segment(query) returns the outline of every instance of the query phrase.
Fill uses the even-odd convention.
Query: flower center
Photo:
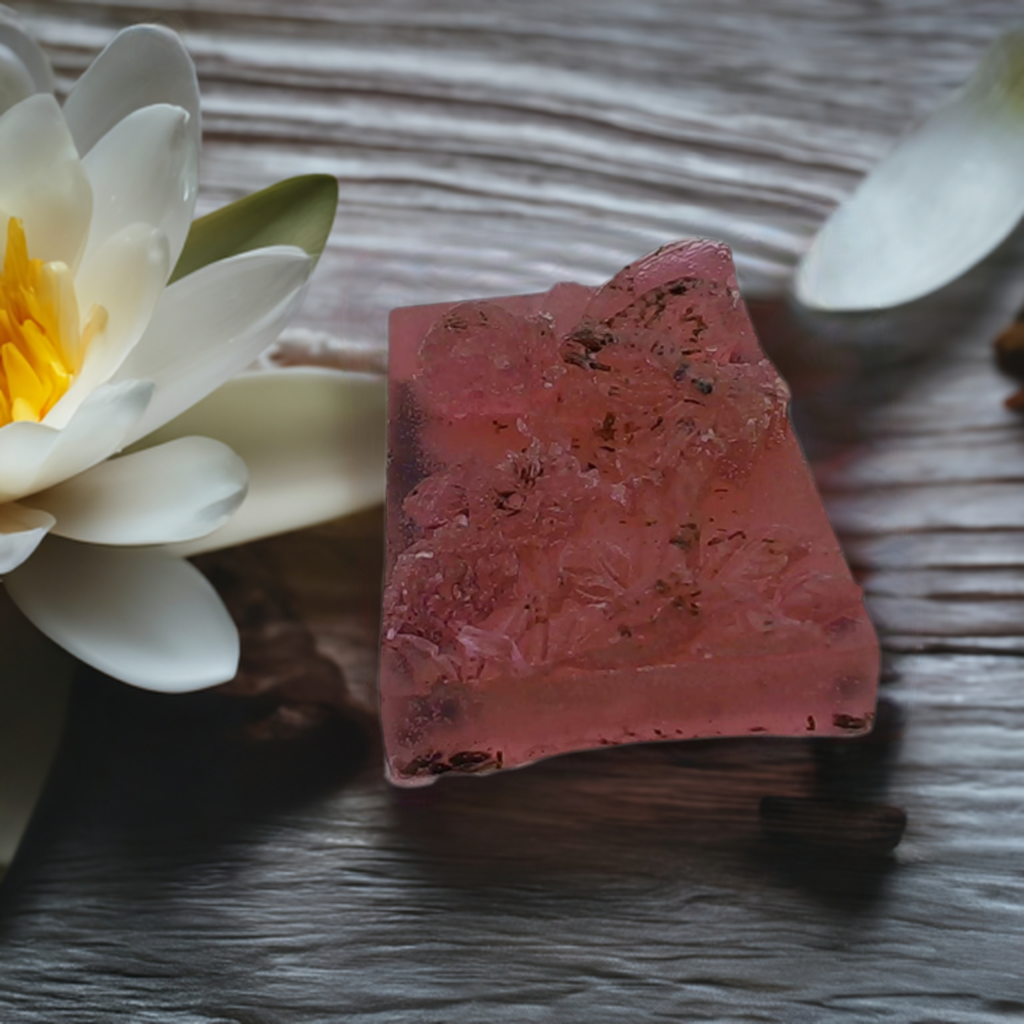
[[[72,274],[66,265],[29,258],[25,233],[20,218],[10,218],[7,227],[7,248],[0,280],[0,427],[16,421],[41,421],[66,392],[79,368],[89,340],[105,326],[107,317],[103,307],[95,307],[81,330]]]

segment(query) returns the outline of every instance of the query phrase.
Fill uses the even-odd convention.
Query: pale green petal
[[[257,249],[276,246],[294,246],[302,249],[316,261],[323,250],[333,225],[337,206],[338,188],[336,178],[316,173],[288,179],[228,205],[194,221],[177,264],[171,276],[172,283],[211,263]]]

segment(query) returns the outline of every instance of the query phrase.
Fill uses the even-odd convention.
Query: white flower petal
[[[91,183],[93,195],[93,214],[85,259],[109,238],[130,225],[142,223],[157,227],[167,236],[170,252],[169,264],[172,268],[181,251],[191,223],[196,197],[198,177],[198,150],[188,126],[188,114],[180,107],[161,104],[138,109],[122,120],[96,144],[82,161]]]
[[[140,419],[152,395],[153,385],[149,382],[130,381],[100,387],[84,401],[64,428],[57,430],[45,424],[26,421],[12,423],[0,428],[0,502],[13,500],[54,485],[98,463],[123,447],[128,433]]]
[[[51,643],[29,624],[0,587],[0,647],[3,651],[3,670],[0,674],[0,879],[13,858],[41,793],[63,730],[71,680],[76,668],[75,660]]]
[[[214,588],[191,564],[160,550],[104,547],[50,537],[32,558],[5,579],[8,592],[25,615],[47,636],[85,662],[115,678],[148,689],[179,692],[201,689],[232,679],[237,670],[239,647],[238,633]]]
[[[913,301],[953,281],[997,247],[1008,236],[1024,212],[1024,33],[1009,33],[992,48],[965,89],[899,143],[828,220],[799,267],[795,284],[797,299],[810,308],[839,311],[880,309]]]
[[[386,383],[383,377],[318,369],[292,369],[249,373],[235,378],[153,436],[154,440],[196,432],[225,442],[243,458],[249,471],[249,494],[236,514],[219,531],[176,548],[178,553],[195,554],[318,523],[379,504],[384,498],[386,441]]]
[[[19,102],[38,91],[31,75],[23,62],[12,49],[0,41],[0,112],[4,112]],[[2,40],[2,21],[0,21],[0,40]]]
[[[0,207],[7,216],[22,218],[31,257],[76,266],[85,245],[92,208],[91,188],[56,101],[51,95],[37,94],[21,102],[0,116]],[[6,251],[7,220],[0,227],[0,257]]]
[[[0,575],[8,573],[21,564],[32,554],[55,523],[53,516],[30,508],[25,508],[13,503],[0,504]]]
[[[56,520],[55,535],[95,544],[122,545],[147,545],[175,543],[201,537],[223,525],[241,504],[246,494],[247,476],[245,463],[223,443],[203,437],[187,437],[105,462],[45,492],[31,495],[31,505],[50,514]]]
[[[79,152],[84,156],[115,124],[136,110],[159,102],[181,107],[189,113],[189,127],[198,150],[201,133],[199,91],[193,63],[177,34],[158,25],[141,25],[128,28],[117,35],[77,81],[64,105],[64,114]]]
[[[21,64],[32,83],[31,93],[39,92],[53,93],[55,86],[53,74],[48,59],[36,41],[25,31],[17,17],[9,9],[0,7],[0,44],[13,54]]]
[[[299,248],[280,246],[254,250],[204,267],[167,288],[144,335],[113,379],[146,379],[156,383],[156,391],[147,413],[132,435],[135,440],[171,420],[245,367],[271,343],[301,301],[304,285],[312,268],[312,260]]]
[[[94,307],[101,306],[106,312],[106,326],[89,341],[81,369],[68,390],[46,417],[46,424],[59,428],[64,426],[86,398],[99,386],[111,379],[146,330],[161,297],[170,265],[170,256],[166,238],[160,230],[143,224],[135,224],[114,235],[86,259],[75,281],[79,309],[83,320],[88,320]]]

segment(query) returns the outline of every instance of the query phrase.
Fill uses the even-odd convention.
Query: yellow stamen
[[[79,317],[70,270],[65,265],[29,258],[26,238],[22,223],[18,218],[10,218],[7,227],[7,247],[0,279],[0,427],[15,421],[41,421],[66,392],[80,368],[83,355],[91,338],[106,326],[106,311],[95,306],[80,334]]]

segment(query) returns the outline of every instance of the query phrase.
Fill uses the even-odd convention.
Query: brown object
[[[373,737],[377,728],[376,660],[379,625],[380,571],[383,549],[381,510],[374,510],[330,524],[202,556],[196,561],[220,592],[240,629],[242,658],[238,676],[219,691],[243,698],[267,700],[286,709],[274,711],[261,735],[295,734],[319,726],[325,713],[355,720]]]
[[[1024,414],[1024,388],[1021,388],[1005,399],[1004,404],[1007,408],[1017,413]]]
[[[1017,320],[997,337],[994,343],[997,363],[1000,369],[1008,375],[1024,381],[1024,320]],[[1007,400],[1007,407],[1018,409],[1024,402],[1018,394],[1012,397],[1019,400],[1017,405],[1010,405],[1011,400]]]

